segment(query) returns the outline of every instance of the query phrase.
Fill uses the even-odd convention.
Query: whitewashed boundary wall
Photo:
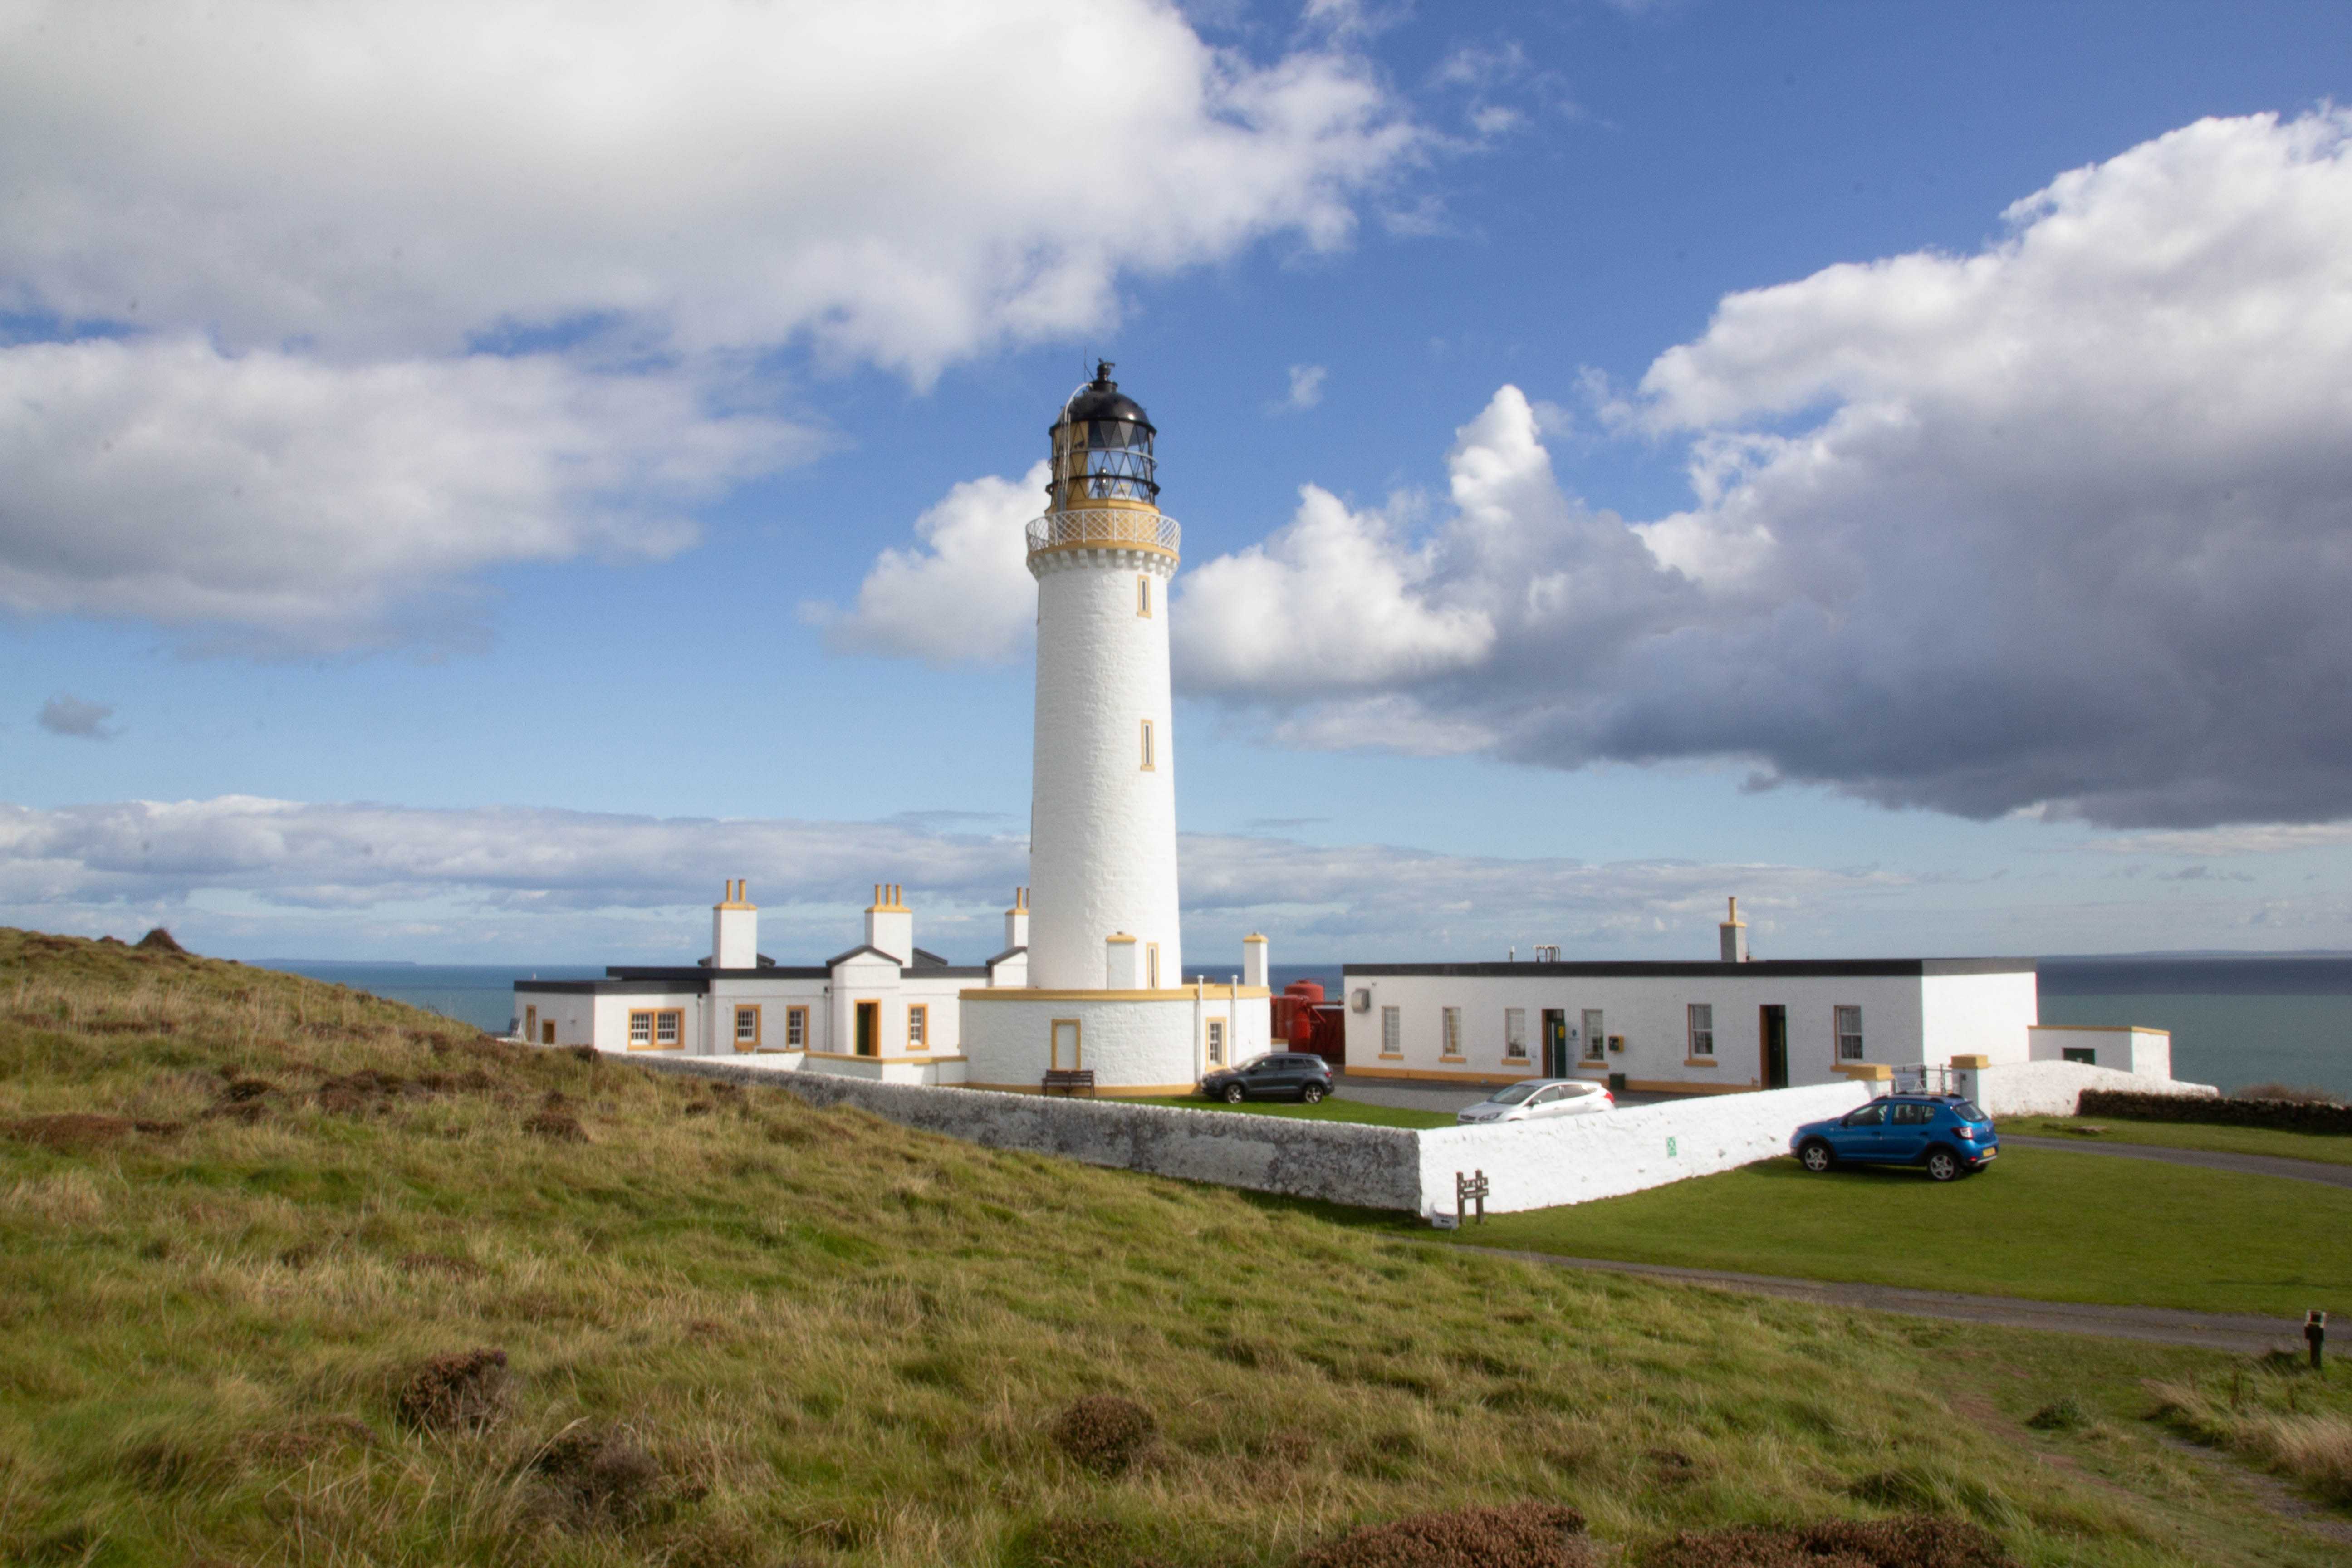
[[[1417,1134],[1406,1130],[1076,1099],[873,1082],[811,1073],[791,1073],[709,1058],[638,1059],[653,1070],[782,1087],[818,1107],[849,1104],[897,1123],[989,1146],[1048,1153],[1086,1163],[1216,1184],[1376,1208],[1421,1212]]]
[[[1955,1087],[1996,1119],[2006,1116],[2075,1114],[2080,1095],[2086,1089],[2115,1089],[2138,1093],[2213,1098],[2221,1093],[2217,1087],[2147,1076],[2089,1064],[2044,1060],[2005,1063],[1979,1069],[1964,1069],[1954,1072]]]
[[[1838,1115],[1872,1097],[1866,1086],[1848,1083],[1682,1100],[1554,1121],[1417,1131],[1095,1100],[872,1082],[710,1058],[635,1058],[651,1070],[782,1087],[817,1106],[853,1105],[897,1123],[990,1146],[1049,1153],[1090,1163],[1252,1190],[1429,1215],[1454,1209],[1454,1173],[1483,1170],[1490,1182],[1489,1212],[1510,1212],[1590,1201],[1727,1170],[1783,1153],[1797,1125]]]
[[[1420,1133],[1422,1214],[1454,1212],[1455,1175],[1483,1172],[1489,1184],[1487,1212],[1512,1212],[1585,1202],[1717,1173],[1788,1152],[1790,1135],[1801,1124],[1837,1116],[1872,1099],[1872,1090],[1858,1082],[1846,1082],[1744,1094],[1688,1099],[1608,1112],[1520,1123],[1432,1130]]]

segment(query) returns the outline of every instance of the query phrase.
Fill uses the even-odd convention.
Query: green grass
[[[1496,1247],[1779,1275],[2065,1300],[2298,1315],[2312,1306],[2352,1311],[2352,1192],[2265,1176],[2011,1147],[1989,1171],[1954,1184],[1936,1184],[1914,1170],[1853,1168],[1812,1176],[1788,1158],[1581,1205],[1497,1216],[1458,1238]]]
[[[2339,1164],[2352,1164],[2352,1136],[2185,1122],[2145,1121],[2110,1117],[2086,1118],[2037,1117],[2003,1121],[2000,1130],[2027,1135],[2076,1139],[2087,1143],[2142,1143],[2171,1148],[2274,1156]],[[2086,1132],[2091,1128],[2105,1129],[2102,1133]]]
[[[1276,1568],[1352,1525],[1433,1509],[1534,1499],[1568,1502],[1635,1554],[1677,1530],[1926,1509],[1979,1520],[2032,1568],[2330,1563],[2339,1547],[2261,1506],[2238,1458],[2164,1440],[2144,1378],[2224,1405],[2252,1369],[2210,1352],[1920,1322],[1558,1271],[1396,1237],[1313,1206],[973,1147],[760,1088],[732,1093],[621,1063],[497,1045],[447,1021],[289,976],[0,931],[0,1562],[115,1564],[796,1565],[1043,1564],[1077,1538],[1102,1568]],[[421,1357],[493,1345],[508,1354],[514,1395],[502,1419],[476,1434],[421,1431],[399,1417],[393,1393]],[[583,1512],[534,1468],[579,1424],[624,1429],[650,1457],[656,1506],[636,1514]],[[1133,1472],[1104,1479],[1070,1464],[1047,1436],[1070,1400],[1103,1391],[1151,1409],[1160,1446]],[[62,1112],[142,1118],[157,1129],[61,1148],[26,1121]],[[2339,1425],[2352,1408],[2346,1378],[2302,1391],[2299,1414]],[[232,1078],[270,1085],[252,1123],[213,1113]],[[586,1129],[585,1143],[531,1135],[551,1093]],[[2019,1425],[2061,1398],[2089,1415],[2061,1434]],[[364,1068],[405,1080],[389,1094],[324,1084]]]
[[[1451,1113],[1388,1107],[1332,1096],[1313,1106],[1291,1101],[1244,1101],[1235,1105],[1193,1096],[1144,1098],[1134,1102],[1165,1105],[1194,1110],[1213,1110],[1420,1130],[1453,1126],[1456,1121]]]

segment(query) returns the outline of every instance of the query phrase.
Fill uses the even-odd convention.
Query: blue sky
[[[94,933],[161,921],[223,954],[562,961],[685,955],[721,877],[750,875],[778,954],[834,951],[870,882],[906,883],[930,946],[977,957],[1020,870],[1031,753],[1017,514],[1053,409],[1099,353],[1160,426],[1164,502],[1187,531],[1176,617],[1188,946],[1203,964],[1263,928],[1286,961],[1486,955],[1508,944],[1640,957],[1708,952],[1721,897],[1740,892],[1767,954],[2351,948],[2352,738],[2344,715],[2347,409],[2337,365],[2352,324],[2352,128],[2341,115],[2352,16],[2337,5],[1099,5],[1072,44],[1013,4],[974,17],[913,0],[887,7],[683,7],[668,24],[593,7],[421,7],[404,28],[253,4],[214,30],[155,5],[135,29],[33,6],[0,56],[0,441],[16,495],[0,505],[0,921]]]

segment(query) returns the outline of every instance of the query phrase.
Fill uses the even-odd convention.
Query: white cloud
[[[805,451],[809,437],[773,418],[708,414],[694,388],[674,375],[593,374],[552,356],[487,356],[341,364],[267,350],[229,356],[194,336],[160,336],[0,348],[0,469],[9,476],[0,508],[0,605],[21,611],[142,618],[242,646],[309,652],[465,634],[465,579],[489,564],[603,552],[660,557],[687,546],[695,533],[682,509],[732,481]]]
[[[606,0],[426,0],[392,9],[252,0],[209,7],[142,0],[98,8],[25,1],[0,7],[0,308],[65,341],[0,350],[0,606],[212,628],[216,646],[303,653],[440,639],[484,568],[593,552],[664,554],[688,542],[692,505],[807,453],[811,438],[775,420],[709,412],[745,405],[745,365],[877,363],[924,385],[959,357],[1114,326],[1121,279],[1223,260],[1273,235],[1318,250],[1348,243],[1360,203],[1419,154],[1423,134],[1336,26],[1272,59],[1213,48],[1157,0],[1103,0],[1075,10],[1041,0],[848,0],[779,6],[690,0],[654,9]]]
[[[113,738],[114,731],[108,725],[115,710],[111,706],[89,701],[66,692],[46,701],[37,714],[37,721],[43,730],[60,736],[102,740]]]
[[[764,913],[762,948],[789,962],[807,961],[854,941],[856,910],[877,879],[903,882],[918,912],[918,941],[971,961],[993,949],[1002,933],[994,914],[1026,875],[1026,844],[1016,835],[968,831],[969,823],[669,819],[532,808],[441,810],[227,797],[172,803],[124,802],[53,809],[0,805],[0,924],[127,933],[164,922],[197,944],[278,942],[273,951],[467,953],[468,940],[503,942],[506,951],[595,959],[614,942],[701,951],[706,907],[724,877],[746,876]],[[1864,897],[1902,884],[1885,873],[1657,862],[1609,866],[1437,855],[1377,845],[1311,846],[1273,838],[1188,834],[1179,846],[1194,969],[1216,972],[1237,956],[1244,930],[1266,928],[1297,956],[1402,950],[1423,957],[1558,939],[1612,952],[1660,942],[1707,952],[1723,892],[1737,889],[1758,920],[1819,918],[1829,900]]]
[[[834,651],[919,658],[937,667],[956,662],[1003,663],[1023,656],[1034,639],[1036,588],[1026,568],[1025,524],[1043,511],[1050,465],[1041,460],[1016,482],[992,476],[959,484],[917,520],[918,549],[885,548],[862,584],[855,606],[845,612],[821,602],[802,605],[802,618],[823,627],[826,646]]]
[[[605,318],[688,350],[777,344],[807,333],[828,352],[898,368],[919,380],[986,346],[1106,328],[1122,271],[1160,272],[1220,258],[1280,231],[1328,248],[1349,237],[1353,199],[1412,153],[1419,136],[1360,59],[1326,45],[1258,63],[1206,47],[1174,8],[1148,0],[1102,0],[1076,9],[1046,0],[864,0],[771,6],[689,0],[653,9],[605,0],[427,0],[390,9],[243,0],[228,6],[15,5],[0,21],[0,282],[19,310],[205,327],[235,348],[300,339],[331,353],[446,353],[487,331]]]
[[[1312,490],[1297,523],[1264,546],[1203,564],[1182,579],[1174,626],[1190,689],[1276,709],[1293,739],[1359,744],[1389,728],[1417,747],[1430,726],[1512,759],[1572,767],[1601,759],[1747,758],[1768,778],[1819,783],[1872,800],[1989,817],[2022,808],[2130,826],[2339,819],[2352,803],[2352,115],[2332,111],[2282,124],[2273,117],[2202,121],[2063,177],[2011,209],[2008,237],[1965,258],[1918,252],[1725,299],[1706,335],[1660,356],[1619,418],[1692,439],[1692,507],[1632,529],[1560,489],[1525,397],[1507,387],[1460,437],[1450,459],[1454,512],[1418,540]]]
[[[2274,854],[2352,847],[2352,822],[2244,824],[2210,828],[2136,833],[2095,840],[2088,847],[2110,854],[2211,857]]]
[[[1314,364],[1293,364],[1288,369],[1288,389],[1286,405],[1291,410],[1303,411],[1318,405],[1323,397],[1323,387],[1328,374],[1327,367]]]

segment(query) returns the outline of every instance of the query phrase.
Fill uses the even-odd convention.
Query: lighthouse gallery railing
[[[1159,513],[1137,509],[1090,509],[1051,512],[1030,521],[1025,531],[1030,553],[1062,548],[1141,546],[1180,554],[1181,526],[1173,520]]]

